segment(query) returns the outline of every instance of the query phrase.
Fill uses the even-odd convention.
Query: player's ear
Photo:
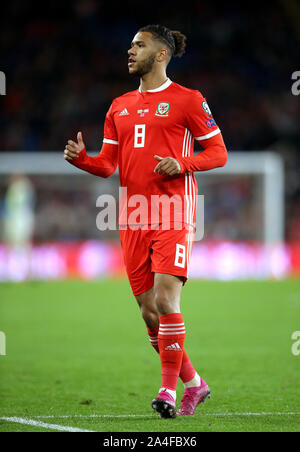
[[[161,62],[166,60],[167,58],[167,54],[168,54],[166,49],[160,49],[157,57],[157,61]]]

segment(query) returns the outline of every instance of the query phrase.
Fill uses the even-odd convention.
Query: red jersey
[[[199,91],[186,88],[168,79],[165,83],[158,88],[144,92],[139,89],[125,94],[114,100],[106,116],[104,128],[104,143],[98,157],[89,157],[84,148],[77,157],[70,162],[83,170],[102,177],[108,177],[113,174],[118,164],[122,190],[119,225],[150,225],[165,224],[167,229],[176,223],[182,226],[185,224],[194,225],[195,221],[197,194],[197,186],[193,172],[209,170],[220,166],[224,166],[227,160],[227,151],[220,130],[215,122],[205,99]],[[169,176],[153,172],[158,163],[154,156],[173,157],[179,162],[181,169],[180,174]],[[198,140],[204,149],[201,153],[193,156],[194,139]]]
[[[134,211],[138,212],[137,207],[141,198],[133,195],[142,195],[148,200],[148,216],[142,206],[138,223],[145,223],[150,224],[157,223],[157,211],[154,212],[155,195],[166,195],[170,198],[175,195],[186,203],[185,214],[181,215],[176,204],[171,203],[171,221],[193,224],[196,210],[197,185],[193,173],[187,173],[174,176],[159,175],[153,171],[158,163],[153,156],[172,157],[181,163],[185,157],[193,156],[194,140],[205,141],[221,132],[215,122],[205,99],[199,91],[186,88],[168,79],[165,83],[158,88],[144,92],[138,89],[114,99],[106,116],[104,130],[104,143],[115,144],[118,148],[118,162],[121,186],[127,188],[127,199],[126,208],[123,199],[119,224],[135,224],[135,215],[129,215]],[[159,217],[159,223],[163,223],[161,207]]]

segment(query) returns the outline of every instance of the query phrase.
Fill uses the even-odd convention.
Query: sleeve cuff
[[[117,145],[119,144],[118,141],[110,139],[108,139],[104,138],[103,141],[103,143],[113,144]]]
[[[180,174],[185,174],[186,172],[186,166],[184,160],[185,159],[181,159],[177,158],[176,160],[177,160],[180,166]]]
[[[86,148],[84,147],[80,152],[77,158],[74,158],[70,163],[74,164],[75,166],[79,166],[81,164],[85,161],[87,155],[86,152]]]

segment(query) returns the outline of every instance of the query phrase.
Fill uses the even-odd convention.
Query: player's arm
[[[219,167],[223,167],[226,163],[228,157],[226,147],[223,140],[221,132],[213,117],[206,100],[199,91],[193,91],[189,98],[189,103],[186,107],[186,125],[188,129],[199,143],[201,144],[203,151],[196,155],[188,156],[188,155],[180,157],[181,172],[207,171]]]
[[[220,129],[215,122],[205,99],[199,91],[193,91],[188,99],[188,103],[184,108],[186,119],[185,125],[195,138],[203,146],[203,151],[197,155],[187,156],[181,156],[176,159],[170,157],[162,158],[155,155],[155,160],[160,160],[154,171],[158,173],[171,176],[182,173],[200,171],[205,171],[224,166],[227,161],[227,152]]]
[[[94,157],[91,157],[87,155],[81,132],[78,132],[77,137],[77,142],[70,140],[69,139],[64,151],[64,158],[70,163],[77,167],[94,175],[106,178],[111,176],[116,170],[118,162],[118,145],[104,142],[101,150],[98,156]]]
[[[196,155],[188,157],[184,157],[179,160],[179,163],[181,167],[181,173],[200,171],[207,171],[219,167],[223,167],[227,163],[228,157],[227,150],[222,137],[221,132],[210,138],[200,141],[203,148],[203,151]]]
[[[204,150],[197,155],[175,159],[176,158],[168,157],[163,158],[157,155],[153,156],[159,162],[153,171],[157,173],[171,176],[188,172],[205,171],[219,167],[223,167],[226,163],[228,158],[226,146],[225,145],[221,133],[217,135],[201,141]]]

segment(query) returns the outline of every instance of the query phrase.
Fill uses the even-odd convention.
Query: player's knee
[[[158,313],[156,311],[148,309],[147,307],[143,306],[141,308],[141,313],[144,320],[148,328],[152,328],[150,329],[157,327],[159,323]]]
[[[175,300],[171,293],[170,293],[166,290],[163,288],[159,288],[155,291],[154,298],[155,302],[159,315],[162,315],[172,313],[178,311],[177,300]]]

